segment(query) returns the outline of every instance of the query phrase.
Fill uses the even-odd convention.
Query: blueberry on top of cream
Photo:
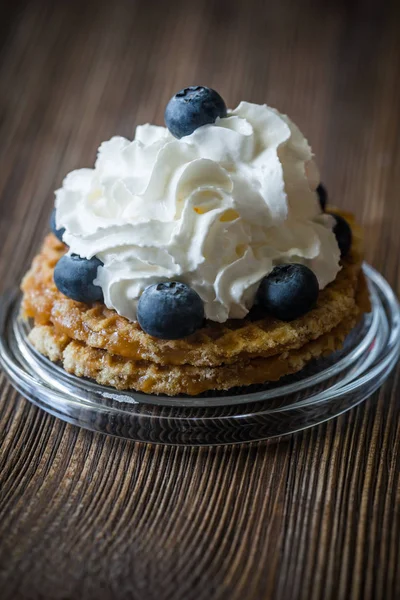
[[[202,86],[192,86],[183,89],[173,96],[167,105],[165,112],[165,124],[174,137],[179,139],[192,133],[198,128],[205,125],[214,123],[219,118],[227,117],[227,109],[224,101],[220,95],[214,90],[210,88]]]

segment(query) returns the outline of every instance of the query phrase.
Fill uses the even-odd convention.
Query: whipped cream
[[[147,124],[137,127],[134,141],[119,136],[101,144],[94,169],[82,169],[71,172],[56,193],[56,225],[66,229],[63,238],[72,252],[87,258],[96,255],[104,264],[98,271],[95,283],[102,287],[106,306],[135,321],[137,303],[142,292],[148,285],[168,280],[179,280],[191,286],[203,299],[206,318],[223,323],[229,318],[243,318],[253,305],[260,280],[278,264],[295,262],[305,264],[315,272],[321,289],[334,280],[339,270],[340,251],[332,230],[334,219],[321,213],[316,191],[319,175],[306,139],[291,120],[268,106],[241,102],[237,108],[214,124],[201,127],[188,136],[177,141],[166,128]]]

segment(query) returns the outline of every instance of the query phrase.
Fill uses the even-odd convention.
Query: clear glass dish
[[[227,393],[210,393],[195,397],[181,396],[175,398],[145,394],[133,391],[118,391],[69,374],[34,350],[27,338],[31,326],[19,317],[20,298],[17,291],[7,293],[0,300],[0,364],[16,389],[29,400],[53,415],[78,426],[107,434],[144,442],[189,445],[229,444],[260,440],[291,433],[317,424],[332,418],[360,403],[381,385],[395,365],[400,355],[400,311],[398,302],[389,285],[380,274],[368,265],[363,265],[371,293],[372,310],[350,334],[341,350],[323,359],[315,360],[299,373],[272,384],[234,389]]]

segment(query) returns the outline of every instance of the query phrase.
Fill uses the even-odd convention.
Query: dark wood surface
[[[2,375],[0,381],[0,595],[2,599],[276,600],[388,600],[400,598],[400,385],[398,368],[378,393],[358,408],[327,424],[272,443],[201,449],[147,446],[99,436],[55,420],[20,397]],[[0,283],[2,289],[18,282],[44,235],[55,189],[70,169],[92,165],[99,142],[116,134],[131,136],[136,123],[162,122],[163,108],[173,92],[190,83],[204,83],[217,88],[232,107],[242,99],[268,103],[291,115],[310,139],[331,197],[339,205],[355,211],[367,231],[367,258],[400,292],[400,21],[395,2],[302,1],[292,2],[186,0],[179,3],[142,1],[13,1],[0,5]]]

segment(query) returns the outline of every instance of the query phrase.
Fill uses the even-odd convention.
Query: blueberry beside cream
[[[155,337],[163,339],[179,339],[192,334],[203,325],[204,317],[204,307],[200,296],[192,289],[183,283],[174,281],[151,285],[146,288],[139,299],[137,315],[138,322],[144,331]]]
[[[234,110],[228,112],[222,99],[214,90],[198,86],[180,91],[168,104],[165,117],[169,129],[148,125],[138,126],[133,142],[118,136],[101,145],[94,169],[80,169],[69,174],[56,194],[56,230],[65,229],[62,239],[81,260],[97,258],[99,264],[92,285],[102,290],[105,304],[132,321],[138,320],[143,329],[153,335],[173,339],[174,309],[188,324],[177,337],[187,335],[202,325],[203,313],[199,308],[191,312],[189,304],[200,298],[206,319],[223,322],[230,318],[243,318],[266,290],[274,290],[275,302],[264,302],[265,310],[278,318],[292,319],[309,310],[315,302],[315,292],[334,280],[340,268],[340,255],[347,252],[351,243],[351,230],[343,219],[321,212],[327,201],[309,145],[299,130],[288,117],[269,107],[243,102]],[[74,261],[62,272],[65,280],[76,278]],[[163,332],[160,306],[168,307],[169,324]],[[59,290],[68,295],[68,283],[58,281]],[[285,313],[274,308],[274,303],[288,306]],[[304,291],[305,283],[312,292],[307,300]],[[149,294],[151,287],[158,286],[157,294]],[[277,286],[277,274],[281,273],[281,285]],[[293,265],[291,269],[282,269],[280,265]]]
[[[72,299],[81,302],[91,303],[96,302],[103,302],[103,293],[101,288],[94,283],[97,273],[98,268],[102,265],[101,261],[95,256],[89,259],[82,258],[75,254],[65,254],[57,263],[54,270],[54,281],[57,287],[63,294]]]

